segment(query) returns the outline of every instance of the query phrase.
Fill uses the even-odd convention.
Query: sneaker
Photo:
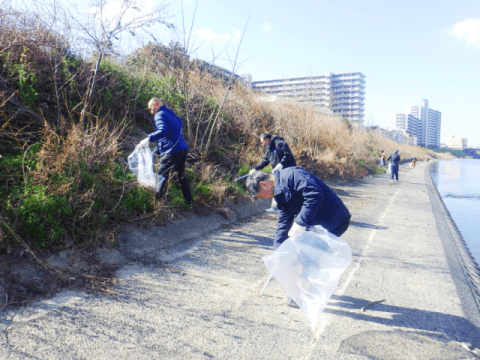
[[[275,207],[270,207],[272,208],[266,209],[266,212],[274,213],[278,213],[280,212],[278,208],[277,207],[273,208]]]

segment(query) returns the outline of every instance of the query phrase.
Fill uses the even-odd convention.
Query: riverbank
[[[478,358],[480,345],[479,312],[474,311],[475,300],[468,285],[460,260],[454,257],[440,228],[434,213],[441,211],[431,197],[425,162],[418,162],[416,169],[401,165],[399,183],[392,183],[386,175],[373,176],[356,183],[336,182],[331,184],[352,212],[352,223],[343,237],[352,247],[353,262],[342,276],[336,290],[313,332],[300,310],[288,306],[283,288],[277,281],[272,281],[262,297],[259,293],[269,274],[261,259],[272,251],[272,239],[276,226],[276,216],[262,212],[269,202],[256,203],[257,209],[247,217],[238,215],[214,228],[215,219],[209,218],[209,232],[192,232],[191,238],[185,235],[199,218],[193,217],[175,228],[162,227],[134,231],[124,234],[117,254],[123,265],[117,272],[120,283],[114,287],[115,296],[88,295],[78,292],[66,292],[52,299],[18,310],[9,309],[1,314],[0,327],[4,335],[0,340],[0,358],[31,357],[57,359],[78,358],[247,359],[413,359],[457,359]],[[184,238],[177,242],[180,232]]]

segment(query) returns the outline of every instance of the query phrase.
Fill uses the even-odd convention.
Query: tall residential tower
[[[441,112],[436,110],[430,109],[428,100],[424,99],[421,105],[410,105],[406,107],[404,114],[396,114],[396,127],[404,130],[411,136],[416,136],[419,145],[430,148],[440,148]]]
[[[334,74],[331,72],[326,75],[321,75],[301,77],[276,79],[256,81],[252,82],[253,88],[261,91],[267,94],[296,100],[303,103],[307,103],[332,110],[336,114],[348,119],[353,125],[362,126],[364,119],[365,83],[365,76],[360,72]]]

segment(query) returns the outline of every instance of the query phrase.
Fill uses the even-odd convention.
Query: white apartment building
[[[429,108],[429,101],[424,99],[421,105],[410,105],[406,107],[404,114],[396,114],[396,128],[404,130],[411,136],[417,137],[418,144],[425,147],[434,148],[440,148],[441,112]]]
[[[296,100],[297,101],[316,105],[320,107],[330,109],[336,114],[348,119],[352,125],[362,126],[364,119],[365,83],[365,76],[360,72],[334,74],[331,72],[326,75],[321,75],[301,77],[276,79],[253,81],[253,88],[261,91],[267,94]]]
[[[395,128],[397,129],[404,130],[409,136],[418,137],[419,132],[420,128],[420,120],[412,115],[410,114],[396,114],[396,119]]]
[[[466,138],[457,138],[453,135],[452,135],[447,138],[447,147],[454,150],[462,150],[466,148],[467,148],[468,139]]]

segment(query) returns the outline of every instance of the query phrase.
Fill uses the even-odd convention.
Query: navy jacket
[[[296,166],[296,162],[291,151],[286,143],[282,137],[273,136],[270,144],[267,148],[264,158],[260,164],[255,167],[255,170],[260,170],[270,164],[274,169],[280,162],[284,168]]]
[[[334,230],[344,223],[345,220],[350,218],[350,213],[340,198],[321,180],[305,169],[300,167],[291,167],[274,172],[275,182],[274,194],[277,205],[280,211],[277,229],[274,241],[274,247],[275,249],[288,238],[288,233],[294,221],[299,225],[308,227],[316,225],[320,225],[330,231]]]
[[[391,161],[393,165],[398,165],[400,161],[400,156],[398,154],[398,150],[394,150],[396,151],[388,156],[387,161]]]
[[[183,126],[183,122],[181,118],[176,115],[173,111],[169,109],[163,104],[158,110],[154,117],[155,127],[156,125],[156,131],[148,135],[150,141],[157,141],[157,153],[162,156],[166,154],[178,152],[179,151],[189,149],[184,139],[182,130]]]

